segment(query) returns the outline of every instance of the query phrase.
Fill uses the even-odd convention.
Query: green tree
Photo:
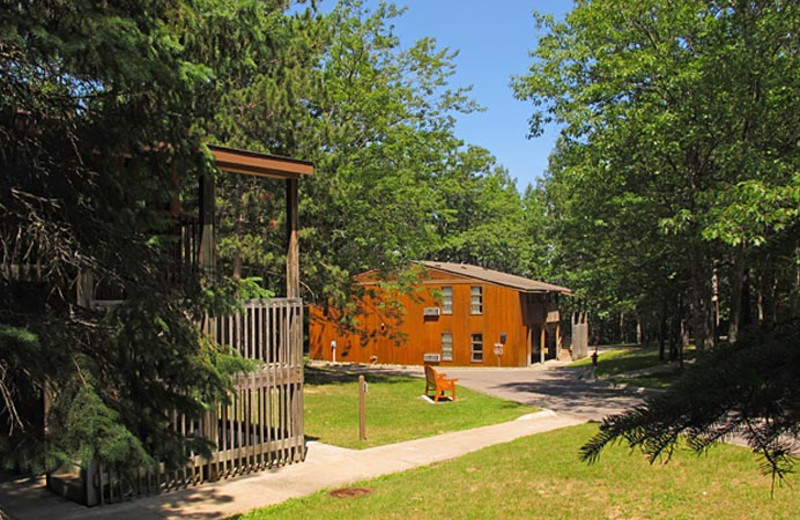
[[[182,463],[190,449],[203,453],[206,441],[171,432],[166,418],[173,411],[196,417],[207,403],[222,397],[229,384],[228,373],[243,366],[201,335],[194,324],[206,313],[230,308],[232,291],[227,283],[183,273],[180,283],[165,283],[166,276],[183,268],[169,252],[173,243],[168,230],[175,225],[164,210],[209,166],[202,151],[203,123],[214,114],[220,78],[241,65],[225,58],[231,49],[216,15],[228,8],[224,1],[149,1],[133,3],[41,2],[3,2],[0,17],[0,74],[3,90],[0,100],[0,164],[2,168],[0,243],[0,414],[7,427],[0,429],[0,462],[6,467],[52,469],[58,462],[91,459],[132,468],[158,460],[174,465]],[[100,285],[125,295],[125,303],[108,312],[87,308],[80,293],[89,272]],[[46,394],[53,399],[48,418],[43,417],[42,402]],[[237,49],[262,43],[255,39],[239,42]],[[208,37],[192,43],[194,30]]]
[[[564,124],[563,140],[552,164],[546,185],[558,217],[557,252],[579,281],[578,288],[593,298],[606,298],[645,317],[659,314],[663,333],[668,313],[677,332],[682,321],[701,350],[715,345],[717,318],[727,318],[729,340],[739,340],[747,323],[764,329],[797,316],[798,151],[794,135],[798,114],[798,28],[800,12],[795,2],[723,2],[704,0],[682,2],[580,1],[562,23],[539,17],[548,34],[540,40],[529,75],[516,79],[516,94],[537,106],[531,121],[534,135],[551,119]],[[756,416],[777,426],[767,435],[747,438],[779,472],[774,456],[781,452],[771,436],[797,432],[783,426],[797,422],[792,404],[782,399],[773,409],[763,400],[754,408],[751,399],[768,399],[765,393],[749,394],[726,379],[730,399],[695,412],[701,415],[690,420],[661,414],[652,402],[646,418],[664,418],[637,438],[631,421],[641,410],[604,423],[598,445],[623,437],[659,454],[685,432],[696,440],[721,425],[742,425],[725,414],[757,409]],[[738,375],[750,382],[766,377],[762,364],[739,365],[743,358],[733,356]],[[717,354],[696,373],[697,382],[712,376]],[[678,386],[663,399],[684,403],[688,386]],[[754,331],[740,348],[772,342]]]
[[[528,234],[522,200],[513,181],[505,169],[497,165],[494,157],[485,148],[470,147],[453,155],[450,164],[437,175],[434,181],[440,208],[436,215],[437,230],[441,241],[441,248],[433,252],[438,260],[469,263],[516,274],[529,274],[532,255],[531,246],[535,237]]]
[[[375,267],[386,273],[402,268],[411,260],[444,257],[522,272],[525,268],[520,198],[506,172],[495,165],[495,159],[486,150],[465,146],[454,134],[454,114],[478,108],[467,96],[468,90],[449,86],[455,53],[437,47],[435,41],[426,37],[404,48],[392,32],[391,21],[403,11],[386,2],[369,12],[360,1],[343,1],[325,16],[308,11],[284,18],[277,30],[290,45],[268,62],[255,61],[253,75],[231,87],[216,118],[215,134],[227,144],[305,158],[315,163],[315,175],[301,183],[303,278],[307,300],[346,303],[352,275]],[[238,225],[254,233],[228,239],[231,265],[236,254],[250,262],[249,273],[270,273],[281,256],[280,237],[257,220],[273,213],[282,200],[249,195],[250,187],[223,186],[221,190],[229,231],[237,225],[235,215],[250,216]]]
[[[314,146],[325,153],[317,162],[319,174],[308,184],[303,208],[307,234],[303,247],[310,251],[309,268],[306,278],[312,286],[319,288],[318,299],[343,302],[352,275],[373,268],[386,272],[397,270],[409,261],[424,258],[438,245],[432,216],[439,208],[432,181],[450,152],[460,144],[453,136],[453,111],[472,109],[464,91],[448,89],[448,79],[453,73],[453,53],[446,49],[438,49],[433,39],[421,39],[404,49],[392,31],[391,20],[403,12],[391,4],[381,3],[374,12],[367,12],[360,2],[340,2],[328,16],[332,37],[321,67],[324,89],[315,104],[318,134],[323,137],[325,146]]]
[[[670,391],[647,400],[646,404],[631,411],[604,419],[598,434],[581,448],[582,459],[595,462],[606,445],[619,441],[641,449],[653,461],[669,458],[685,435],[689,447],[699,453],[735,435],[745,439],[752,448],[764,455],[764,468],[776,477],[782,477],[793,470],[797,459],[796,441],[800,433],[799,387],[796,375],[800,362],[797,345],[800,335],[798,322],[794,320],[768,332],[752,330],[736,344],[719,347],[713,351],[696,366],[691,367]]]

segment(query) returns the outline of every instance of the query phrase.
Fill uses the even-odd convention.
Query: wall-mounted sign
[[[497,356],[502,356],[503,354],[503,344],[501,343],[495,343],[494,346],[494,354]]]

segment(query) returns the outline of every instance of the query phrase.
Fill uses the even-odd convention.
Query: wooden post
[[[84,270],[79,273],[76,287],[77,295],[76,299],[79,306],[87,308],[91,307],[94,300],[94,277],[91,271],[87,270]]]
[[[299,249],[298,232],[299,224],[298,201],[298,179],[286,179],[287,228],[287,238],[286,293],[288,298],[295,298],[300,296],[299,270]]]
[[[245,219],[243,198],[244,190],[244,180],[241,175],[235,175],[236,194],[234,204],[234,228],[233,232],[235,237],[241,237]],[[240,279],[242,271],[242,259],[240,242],[234,247],[232,260],[233,266],[233,271],[232,275],[234,279]]]
[[[366,386],[364,375],[360,375],[359,379],[359,439],[362,441],[367,440],[366,433],[365,400]]]
[[[546,350],[546,326],[547,328],[546,321],[542,326],[541,330],[540,339],[540,361],[542,364],[545,362]]]
[[[90,506],[95,506],[104,502],[103,488],[102,483],[102,469],[96,459],[92,459],[86,468],[80,471],[82,477],[84,481],[85,501],[85,505]]]
[[[559,313],[559,321],[556,322],[556,359],[560,359],[561,354],[563,346],[562,341],[561,328],[560,317]]]
[[[216,255],[214,238],[215,200],[215,182],[213,173],[207,172],[201,176],[200,181],[200,243],[198,265],[202,273],[214,273],[216,265]]]
[[[526,350],[526,366],[529,366],[533,364],[532,359],[532,351],[533,331],[531,326],[527,326],[525,334]]]

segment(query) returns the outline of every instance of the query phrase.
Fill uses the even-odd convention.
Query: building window
[[[479,333],[471,335],[471,362],[483,362],[483,345],[482,334]]]
[[[483,303],[482,286],[471,286],[471,314],[482,314],[483,310]]]
[[[448,286],[442,288],[441,292],[442,296],[442,314],[452,314],[453,308],[453,288]]]
[[[452,333],[441,333],[441,357],[442,361],[453,361],[453,337]]]

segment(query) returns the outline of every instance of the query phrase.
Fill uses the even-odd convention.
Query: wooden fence
[[[238,374],[235,379],[235,389],[228,404],[219,403],[209,409],[200,420],[191,421],[180,415],[173,414],[172,425],[179,434],[202,436],[217,446],[208,459],[191,453],[187,465],[179,471],[164,472],[162,466],[158,471],[140,472],[139,478],[133,480],[120,478],[120,473],[109,468],[98,467],[85,472],[86,505],[119,501],[130,497],[186,487],[210,481],[258,471],[303,460],[305,455],[303,415],[302,300],[297,298],[244,301],[242,311],[233,315],[205,320],[202,328],[220,343],[234,347],[246,358],[262,361],[261,366],[255,371]]]

